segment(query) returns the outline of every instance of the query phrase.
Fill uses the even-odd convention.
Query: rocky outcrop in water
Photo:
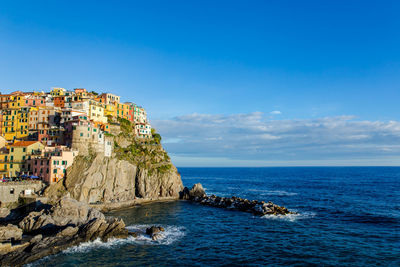
[[[221,197],[213,195],[209,196],[206,195],[205,191],[200,183],[193,186],[190,190],[186,187],[185,187],[181,194],[181,199],[193,201],[204,205],[235,210],[252,213],[252,214],[261,216],[266,215],[280,215],[295,214],[289,210],[283,206],[279,206],[271,202],[267,202],[254,200],[250,200],[233,196],[231,197]]]
[[[154,200],[166,198],[178,199],[183,187],[180,175],[177,170],[172,164],[169,157],[161,145],[151,141],[145,144],[138,141],[128,126],[122,128],[122,130],[118,127],[112,129],[114,145],[113,152],[111,157],[106,157],[101,153],[93,153],[76,157],[73,164],[67,171],[66,178],[46,189],[46,195],[56,199],[68,193],[75,199],[91,204],[99,204],[122,203],[142,199]]]
[[[18,225],[9,225],[0,227],[0,260],[2,266],[19,266],[41,258],[50,255],[57,253],[69,247],[77,245],[83,242],[92,241],[98,238],[106,242],[109,238],[127,238],[130,234],[121,219],[113,218],[106,218],[102,213],[95,209],[91,208],[86,204],[67,197],[62,197],[54,206],[37,211],[32,211],[20,221]]]
[[[146,234],[150,236],[152,239],[154,241],[160,238],[160,233],[165,231],[165,229],[163,227],[159,226],[152,226],[146,229]]]

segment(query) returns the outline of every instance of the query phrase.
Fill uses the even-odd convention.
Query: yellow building
[[[9,169],[8,156],[9,156],[8,152],[4,151],[0,151],[0,177],[2,178],[8,176],[9,176]]]
[[[7,103],[7,107],[10,108],[16,108],[25,107],[26,105],[25,100],[25,96],[23,95],[11,95]]]
[[[40,155],[45,146],[41,142],[37,141],[19,141],[10,146],[7,160],[6,161],[8,166],[6,167],[10,176],[16,176],[24,172],[28,172],[30,167],[27,163],[27,160],[30,160],[32,155]]]
[[[2,128],[1,132],[5,139],[9,141],[23,138],[28,136],[28,118],[29,108],[15,108],[13,109],[7,109],[3,110],[2,121]]]
[[[5,138],[1,136],[0,137],[0,149],[6,146],[7,143]]]
[[[89,110],[88,115],[89,119],[93,121],[98,123],[105,124],[107,123],[107,117],[105,116],[104,109],[105,111],[104,105],[96,101],[92,100],[90,100],[89,103]]]
[[[116,106],[116,113],[113,114],[115,115],[113,116],[122,118],[130,120],[129,119],[129,115],[130,105],[121,103],[117,103]]]
[[[52,88],[51,92],[50,93],[53,97],[56,96],[64,96],[66,92],[67,91],[63,88]]]
[[[111,104],[107,104],[107,106],[106,104],[104,110],[104,114],[107,118],[107,116],[114,116],[116,111],[115,105]]]

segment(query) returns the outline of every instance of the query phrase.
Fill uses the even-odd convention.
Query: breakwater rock
[[[121,219],[113,218],[106,218],[102,213],[95,209],[91,208],[86,204],[75,200],[69,197],[64,197],[52,206],[46,205],[39,210],[31,212],[22,219],[17,225],[9,224],[0,227],[0,261],[2,266],[20,266],[49,255],[55,254],[69,247],[77,245],[81,243],[99,239],[106,241],[111,238],[125,238],[132,234],[125,228],[125,224]]]
[[[280,215],[295,214],[295,212],[291,212],[286,208],[282,206],[277,205],[271,202],[260,201],[254,200],[250,200],[234,196],[230,197],[221,197],[213,195],[210,196],[206,195],[205,191],[200,183],[194,185],[190,190],[186,186],[181,194],[181,199],[190,200],[204,205],[235,210],[252,213],[252,214],[261,216],[266,215]]]
[[[163,227],[159,226],[152,226],[146,229],[146,234],[150,236],[152,239],[154,241],[160,238],[161,237],[160,233],[165,231],[165,229]]]

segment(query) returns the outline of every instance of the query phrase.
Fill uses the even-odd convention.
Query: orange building
[[[63,108],[65,105],[65,97],[63,96],[56,96],[52,99],[54,100],[54,105],[55,107],[59,107]]]

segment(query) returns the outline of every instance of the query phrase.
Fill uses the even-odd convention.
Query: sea
[[[284,206],[299,214],[284,216],[255,216],[249,213],[215,208],[185,201],[162,202],[111,212],[106,215],[123,218],[128,228],[139,233],[139,237],[110,241],[105,243],[98,240],[70,248],[56,255],[45,258],[34,263],[29,266],[400,266],[400,167],[269,167],[267,168],[179,168],[184,185],[190,187],[200,181],[207,193],[225,197],[238,196],[254,200],[272,201],[276,204]],[[159,240],[153,241],[144,234],[145,229],[153,225],[163,226],[165,230]]]

